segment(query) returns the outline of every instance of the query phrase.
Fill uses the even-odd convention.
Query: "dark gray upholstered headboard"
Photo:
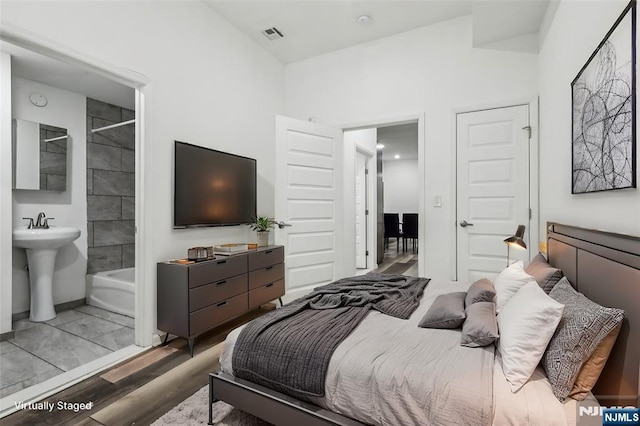
[[[625,316],[621,330],[606,366],[592,392],[602,405],[628,406],[640,406],[640,238],[548,222],[547,245],[549,262],[554,266],[561,269],[575,288],[591,300],[604,306],[624,309]]]

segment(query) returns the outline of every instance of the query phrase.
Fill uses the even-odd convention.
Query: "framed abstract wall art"
[[[636,0],[632,0],[585,64],[571,84],[572,90],[572,193],[576,194],[636,187],[636,50],[635,45],[636,23]]]

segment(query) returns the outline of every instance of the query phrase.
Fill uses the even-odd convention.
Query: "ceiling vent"
[[[261,32],[266,38],[272,41],[275,40],[283,38],[284,36],[277,28],[273,27],[262,31]]]

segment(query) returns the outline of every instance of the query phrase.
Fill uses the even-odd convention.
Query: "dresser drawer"
[[[247,272],[247,260],[245,256],[230,256],[228,257],[204,262],[195,265],[191,265],[189,269],[189,288],[192,288],[215,282]]]
[[[189,291],[189,311],[192,312],[213,304],[230,298],[237,295],[248,291],[248,281],[247,274],[243,274],[229,278],[213,283],[204,285],[194,288]]]
[[[257,288],[284,278],[284,263],[280,263],[275,265],[269,266],[265,268],[250,272],[249,275],[249,289]]]
[[[284,261],[284,247],[278,247],[272,249],[262,250],[248,255],[248,261],[249,271],[254,271],[260,269],[266,268],[266,267],[280,263]]]
[[[255,289],[249,291],[249,309],[254,308],[278,298],[285,294],[285,287],[284,280],[282,279],[277,281]]]
[[[206,307],[190,314],[190,334],[191,336],[200,334],[217,325],[227,320],[246,312],[248,308],[248,300],[247,293],[239,295]]]

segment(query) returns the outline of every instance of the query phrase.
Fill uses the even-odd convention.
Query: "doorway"
[[[368,163],[371,157],[357,148],[355,163],[355,211],[356,215],[355,224],[356,239],[355,237],[356,253],[356,268],[359,270],[367,270],[369,263],[369,252],[368,248],[369,236],[369,209],[368,182],[367,177],[369,173],[369,168]]]
[[[275,217],[291,225],[276,232],[276,243],[287,246],[285,255],[287,290],[284,300],[292,300],[310,292],[313,288],[339,277],[350,276],[374,270],[380,266],[384,253],[382,245],[383,238],[382,153],[377,148],[377,133],[380,128],[413,124],[417,130],[417,191],[418,235],[424,235],[424,195],[425,181],[424,156],[424,114],[334,127],[282,116],[276,116],[276,152]],[[369,252],[366,269],[356,269],[356,201],[355,164],[357,150],[369,157],[367,180],[368,209],[367,244]],[[413,267],[411,274],[424,277],[424,238],[417,238],[413,255],[420,259],[411,265],[404,265],[404,272]]]
[[[55,300],[58,317],[46,322],[32,323],[23,317],[28,300],[13,279],[25,281],[26,274],[19,267],[24,254],[13,254],[12,279],[3,282],[3,294],[12,302],[9,326],[11,331],[3,342],[3,352],[9,353],[20,366],[10,375],[0,373],[3,378],[0,394],[0,417],[16,410],[14,401],[19,400],[28,403],[54,393],[107,367],[139,353],[151,342],[151,321],[145,295],[154,288],[145,284],[143,268],[135,268],[128,280],[132,287],[130,304],[136,314],[123,315],[112,310],[84,304],[85,293],[75,294],[85,288],[87,246],[95,245],[93,227],[87,222],[88,196],[96,194],[89,189],[96,182],[90,179],[87,166],[110,173],[125,173],[127,193],[117,197],[119,202],[92,209],[99,213],[108,210],[117,215],[121,226],[133,232],[124,232],[124,241],[114,241],[122,253],[129,249],[126,260],[132,264],[134,258],[143,259],[142,229],[137,224],[143,223],[142,149],[149,106],[143,102],[148,91],[146,78],[76,54],[62,47],[6,30],[0,39],[3,55],[9,58],[15,81],[14,91],[5,91],[21,98],[13,105],[12,118],[27,118],[44,123],[59,120],[72,123],[68,130],[67,190],[62,192],[39,191],[19,192],[4,184],[0,190],[13,198],[13,221],[22,214],[21,208],[32,208],[34,204],[41,204],[49,216],[57,216],[59,224],[77,227],[82,233],[77,245],[66,247],[71,253],[58,253],[58,258],[68,257],[70,266],[63,272],[74,275],[74,280],[61,280],[73,287],[61,299]],[[105,133],[106,127],[114,128],[125,120],[130,125],[125,146],[122,138]],[[35,104],[28,94],[35,90],[51,98],[50,108]],[[128,97],[127,104],[121,104],[108,96],[124,92]],[[45,157],[61,154],[46,145]],[[59,100],[65,99],[65,108],[53,110]],[[103,126],[99,141],[91,131]],[[47,73],[47,63],[56,68],[59,73]],[[82,89],[74,90],[75,81],[82,88],[82,82],[92,82]],[[111,238],[109,226],[98,234]],[[100,93],[84,91],[99,90],[105,86],[95,82],[104,82],[108,88]],[[67,79],[60,74],[61,67],[68,71]],[[112,122],[98,125],[97,118]],[[71,190],[74,194],[71,200],[82,205],[70,205]],[[29,106],[29,101],[40,108],[36,110]],[[2,144],[11,140],[3,136]],[[99,106],[94,100],[105,101]],[[42,66],[32,67],[34,61]],[[12,366],[4,362],[2,368]]]
[[[345,220],[353,223],[353,262],[355,273],[360,274],[372,271],[393,274],[419,275],[420,231],[423,225],[422,197],[424,172],[421,159],[422,150],[419,141],[423,135],[420,129],[420,119],[374,124],[354,130],[344,130],[345,160],[345,186],[353,185],[353,191],[345,193]],[[396,218],[395,231],[391,232],[388,223],[385,227],[385,214]],[[366,186],[366,191],[362,184],[363,180]]]
[[[418,121],[382,127],[377,128],[377,151],[380,158],[382,183],[383,232],[376,237],[382,240],[384,256],[376,271],[387,274],[400,274],[418,276],[419,263],[418,259],[420,234],[418,228],[420,205],[419,206],[420,180],[418,137]]]

